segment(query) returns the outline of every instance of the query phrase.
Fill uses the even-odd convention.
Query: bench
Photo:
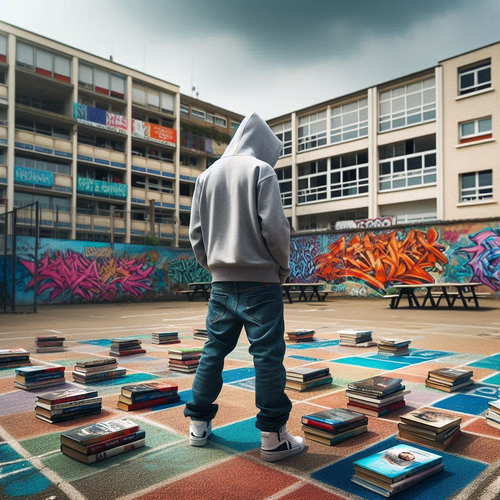
[[[186,294],[188,298],[189,301],[193,301],[194,297],[195,291],[191,290],[182,290],[177,293],[182,294]]]

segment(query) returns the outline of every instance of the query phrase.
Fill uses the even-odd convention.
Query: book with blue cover
[[[342,408],[335,408],[302,416],[302,424],[316,428],[325,430],[336,433],[367,424],[368,420],[366,416],[357,412]]]
[[[378,479],[391,484],[405,479],[429,468],[436,466],[442,462],[442,457],[428,451],[406,445],[398,445],[354,462],[355,470],[361,470],[373,476]]]

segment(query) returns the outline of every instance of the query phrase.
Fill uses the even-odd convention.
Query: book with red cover
[[[406,402],[404,400],[397,402],[386,407],[376,409],[376,408],[367,407],[357,403],[349,402],[347,406],[350,409],[372,416],[379,417],[383,415],[396,410],[405,406]]]
[[[131,404],[127,404],[121,401],[118,402],[118,408],[127,411],[131,411],[151,407],[163,405],[172,403],[180,400],[180,396],[177,394],[169,397],[150,400],[148,401],[143,401],[136,403]]]
[[[57,391],[44,394],[38,396],[38,401],[50,405],[54,405],[74,401],[85,399],[93,398],[98,396],[98,392],[94,390],[89,391],[85,389],[69,389],[67,390]]]

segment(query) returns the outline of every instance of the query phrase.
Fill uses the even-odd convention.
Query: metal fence
[[[38,202],[32,204],[16,208],[12,211],[0,214],[0,312],[22,313],[37,312],[38,278],[38,256],[40,233],[40,208]],[[22,290],[22,297],[19,297],[17,286],[18,282],[18,275],[23,272],[23,267],[20,263],[17,254],[19,245],[25,245],[26,241],[22,236],[29,236],[30,248],[33,259],[32,281],[28,290]]]

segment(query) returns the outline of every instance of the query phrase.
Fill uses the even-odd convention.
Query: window
[[[181,103],[180,106],[180,112],[181,116],[183,116],[187,118],[189,118],[189,106]]]
[[[4,164],[5,162],[5,151],[4,149],[0,149],[0,164]]]
[[[491,61],[486,61],[464,69],[459,70],[459,94],[463,95],[483,90],[491,87]]]
[[[278,177],[280,191],[282,204],[284,206],[292,206],[292,171],[291,167],[287,167],[282,169],[276,170],[276,173]]]
[[[169,114],[174,114],[174,97],[172,94],[161,91],[161,110],[164,112],[171,113]]]
[[[435,78],[431,78],[423,81],[414,83],[388,91],[380,93],[379,108],[379,131],[382,132],[393,129],[400,128],[428,121],[435,120],[436,114],[436,97]]]
[[[231,136],[234,136],[240,124],[241,123],[239,123],[232,121],[231,122]]]
[[[36,158],[28,156],[15,154],[15,164],[16,166],[29,168],[37,170],[41,170],[55,173],[57,174],[70,175],[70,165],[67,163],[55,161],[48,157],[40,158],[38,157]]]
[[[15,124],[15,129],[23,130],[67,140],[71,139],[70,138],[70,133],[69,129],[61,127],[45,124],[40,122],[35,122],[32,120],[20,118],[17,118]]]
[[[125,76],[115,73],[111,73],[100,68],[95,68],[81,62],[79,64],[79,74],[78,78],[80,86],[91,89],[99,93],[123,100],[125,95]]]
[[[125,152],[125,142],[123,142],[105,137],[101,137],[85,134],[78,132],[78,143],[85,144],[121,152]]]
[[[480,119],[460,124],[460,144],[466,143],[488,139],[492,137],[492,120],[490,116],[486,118]]]
[[[326,145],[327,141],[326,134],[327,125],[326,120],[326,111],[322,111],[311,115],[299,118],[298,141],[298,152]]]
[[[15,191],[14,196],[14,207],[20,207],[39,201],[40,208],[48,210],[56,210],[57,207],[59,211],[70,212],[70,202],[69,198],[62,198],[46,195],[28,193]]]
[[[327,160],[323,160],[299,165],[298,192],[298,204],[313,202],[327,199],[328,195],[327,176]]]
[[[194,188],[194,184],[190,184],[182,182],[180,184],[180,195],[183,196],[191,197],[193,196]]]
[[[0,125],[7,125],[7,109],[5,108],[0,108]]]
[[[225,118],[215,115],[214,118],[214,124],[224,128],[227,128],[227,121]]]
[[[368,193],[368,179],[369,175],[368,162],[368,150],[355,153],[351,153],[331,158],[330,191],[332,199],[343,198]]]
[[[2,62],[6,62],[7,50],[7,36],[2,34],[0,34],[0,61]]]
[[[192,118],[193,118],[205,121],[206,118],[205,113],[204,111],[193,108],[191,108],[191,114]]]
[[[132,101],[136,104],[153,109],[162,111],[170,114],[174,114],[174,95],[163,91],[146,86],[146,85],[134,82],[132,89]]]
[[[368,136],[368,102],[366,98],[358,101],[341,106],[332,108],[331,115],[331,142],[332,144]]]
[[[51,112],[59,114],[64,114],[64,101],[56,98],[52,99],[41,99],[37,97],[23,94],[17,92],[15,98],[17,104],[18,103],[27,106]]]
[[[292,153],[292,136],[291,121],[289,121],[272,127],[273,132],[275,133],[278,138],[283,144],[283,150],[281,156],[285,156]]]
[[[118,115],[124,116],[127,110],[122,106],[116,106],[111,103],[105,102],[79,95],[78,102],[81,104],[99,109],[105,110]]]
[[[198,165],[198,161],[197,157],[182,155],[180,157],[181,166],[182,165],[193,167],[197,167]]]
[[[396,189],[402,189],[414,187],[421,185],[436,183],[436,147],[435,136],[424,137],[390,145],[379,147],[379,191],[388,191]]]
[[[460,197],[460,202],[465,202],[476,201],[493,198],[492,170],[485,170],[487,171],[482,171],[464,174],[460,175],[460,184],[461,188]]]
[[[16,45],[16,64],[25,68],[35,70],[36,73],[52,78],[67,82],[70,82],[70,58],[57,54],[41,48],[35,47],[19,40]]]
[[[160,92],[157,90],[149,89],[148,87],[147,96],[147,103],[148,107],[155,109],[159,109],[160,107]]]
[[[1,69],[0,70],[0,84],[6,84],[7,80],[6,71]],[[0,57],[1,59],[1,54]]]

